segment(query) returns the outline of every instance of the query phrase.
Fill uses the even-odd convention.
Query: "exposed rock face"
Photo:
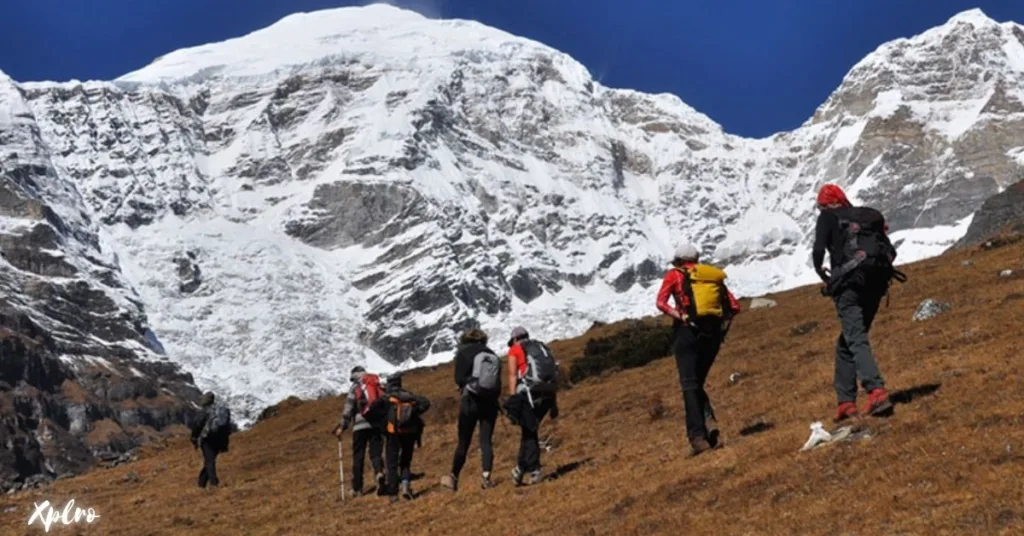
[[[16,85],[0,75],[0,346],[0,445],[0,489],[21,483],[36,482],[83,471],[100,460],[113,460],[148,439],[189,422],[196,412],[190,401],[199,395],[190,375],[181,372],[176,363],[157,357],[158,344],[136,295],[122,275],[115,256],[105,245],[73,183],[56,172],[32,114]]]
[[[594,322],[653,313],[653,292],[675,243],[685,239],[698,244],[707,260],[726,266],[734,292],[750,296],[816,280],[809,264],[814,192],[825,181],[838,182],[857,200],[887,213],[904,262],[937,253],[957,239],[986,198],[1017,180],[1024,147],[1024,30],[970,10],[919,36],[886,44],[855,66],[829,100],[799,129],[757,141],[734,136],[675,97],[604,88],[576,61],[548,47],[471,22],[430,20],[386,5],[294,15],[241,39],[173,52],[113,82],[20,84],[28,114],[57,176],[68,184],[81,212],[97,221],[148,314],[165,352],[206,386],[223,389],[242,420],[255,418],[260,408],[288,396],[342,388],[354,362],[410,362],[450,355],[458,330],[477,325],[501,332],[521,323],[542,339],[581,332]],[[43,249],[3,245],[12,263],[63,278],[80,269]]]
[[[974,217],[967,231],[966,235],[957,242],[958,247],[976,245],[996,235],[1014,235],[1024,233],[1024,180],[1009,187],[1002,192],[987,199]]]

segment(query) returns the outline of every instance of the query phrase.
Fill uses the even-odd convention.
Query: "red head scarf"
[[[825,184],[819,191],[817,197],[817,204],[820,206],[824,206],[837,203],[845,207],[851,206],[850,202],[841,188],[834,184]]]

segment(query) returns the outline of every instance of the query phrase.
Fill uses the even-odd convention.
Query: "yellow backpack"
[[[694,317],[709,316],[722,317],[724,313],[723,304],[727,298],[724,293],[723,285],[726,275],[724,271],[716,267],[705,264],[696,264],[689,267],[677,267],[676,269],[684,274],[684,291],[691,299],[691,310],[687,313]]]

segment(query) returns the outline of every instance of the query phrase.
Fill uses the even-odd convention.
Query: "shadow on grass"
[[[765,421],[761,421],[744,427],[738,432],[742,436],[748,436],[774,429],[774,423]]]
[[[570,473],[593,461],[592,457],[557,466],[556,470],[544,478],[545,481],[555,480],[566,474]]]
[[[940,388],[941,384],[936,383],[934,384],[925,384],[894,392],[890,396],[890,400],[895,404],[908,404],[919,398],[932,395]]]

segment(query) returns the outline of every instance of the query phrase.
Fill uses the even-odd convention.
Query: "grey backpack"
[[[202,437],[206,437],[230,427],[231,420],[229,407],[219,402],[214,404],[210,411],[209,416],[204,426]]]
[[[500,359],[493,353],[489,351],[481,351],[474,358],[471,378],[467,385],[467,390],[478,395],[497,397],[500,393],[500,389],[501,385],[500,380]]]

